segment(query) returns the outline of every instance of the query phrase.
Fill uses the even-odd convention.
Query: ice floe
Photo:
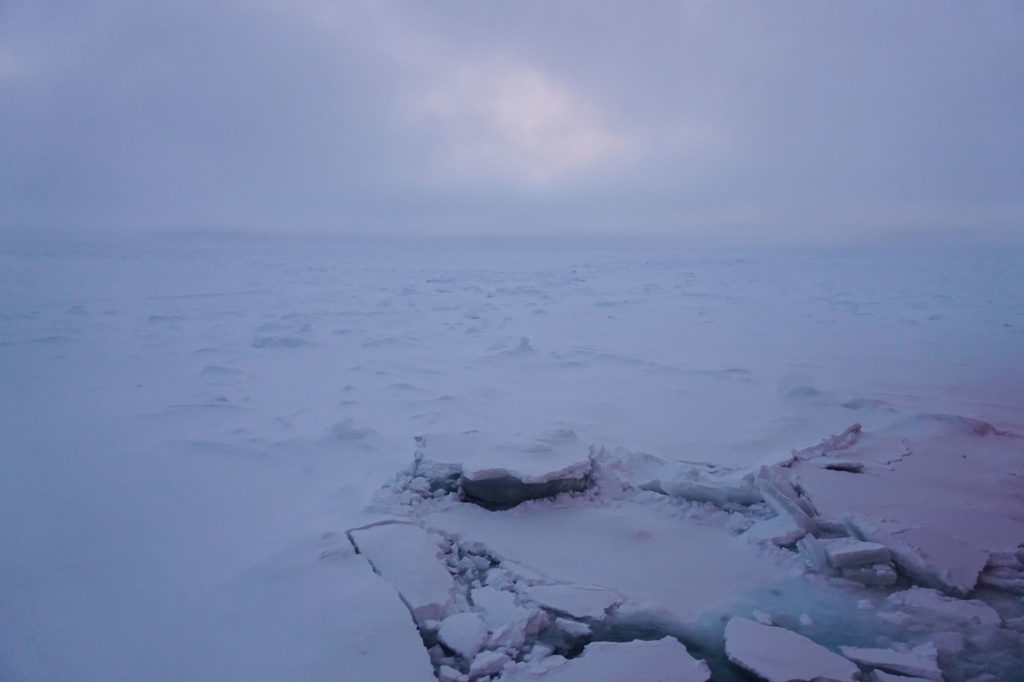
[[[437,633],[440,641],[446,646],[460,656],[467,659],[472,659],[484,646],[488,638],[488,629],[480,615],[472,612],[462,612],[447,617],[441,622]]]
[[[416,622],[421,625],[427,621],[444,618],[453,603],[454,580],[441,560],[441,550],[436,539],[417,526],[409,523],[389,522],[351,530],[347,533],[358,551],[365,556],[374,570],[393,586],[408,606]]]
[[[937,661],[938,652],[934,644],[928,643],[907,651],[873,648],[864,648],[841,646],[840,650],[845,657],[863,666],[896,674],[922,678],[942,682],[943,675]]]
[[[854,663],[801,635],[784,628],[766,625],[742,618],[732,618],[725,628],[725,649],[728,659],[767,682],[795,682],[803,680],[827,680],[837,682],[858,682],[861,673]]]
[[[511,508],[526,500],[553,496],[560,493],[582,491],[588,486],[592,465],[589,448],[570,430],[562,429],[531,437],[518,436],[508,440],[501,440],[477,431],[452,434],[433,434],[419,437],[412,474],[428,479],[431,489],[459,490],[465,498],[489,508],[500,509]]]
[[[540,681],[547,682],[619,682],[627,679],[672,682],[708,682],[711,678],[707,664],[692,657],[684,646],[670,636],[656,641],[608,642],[595,642],[587,645],[579,657],[550,664],[538,665],[526,664],[512,667],[503,680],[510,682]]]

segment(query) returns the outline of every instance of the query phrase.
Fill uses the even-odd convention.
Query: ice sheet
[[[7,244],[0,251],[0,605],[0,675],[14,680],[101,681],[260,678],[259,665],[295,682],[347,675],[355,659],[365,679],[420,679],[413,622],[388,584],[372,573],[363,557],[280,559],[305,540],[391,518],[374,509],[380,488],[411,463],[417,435],[480,431],[503,443],[569,428],[583,444],[690,467],[703,462],[732,471],[777,462],[859,422],[866,434],[855,447],[826,455],[830,464],[864,463],[862,474],[796,463],[815,504],[827,519],[884,501],[935,560],[964,571],[948,577],[965,590],[977,562],[1017,549],[1020,538],[1019,495],[1021,442],[997,431],[1024,432],[1021,408],[1024,257],[1019,251],[673,251],[379,247],[365,243],[242,240],[202,242]],[[406,491],[439,518],[539,572],[543,580],[600,584],[686,619],[714,604],[739,600],[776,618],[800,591],[771,596],[772,572],[797,563],[786,550],[749,542],[734,534],[772,514],[758,503],[724,511],[713,504],[723,488],[684,484],[673,499],[624,486],[623,499],[579,497],[589,509],[527,504],[522,516],[467,510],[438,491]],[[1021,653],[1012,624],[1021,614],[1007,601],[1005,625],[970,623],[894,603],[887,616],[967,634],[963,671],[1003,673]],[[386,630],[390,656],[368,641],[363,655],[337,645]],[[855,459],[879,432],[891,436],[894,445]],[[817,610],[817,628],[839,620]],[[994,576],[1012,587],[1016,568]],[[695,490],[713,502],[692,502]]]

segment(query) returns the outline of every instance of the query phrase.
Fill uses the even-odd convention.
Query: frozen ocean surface
[[[677,679],[749,679],[750,669],[786,669],[786,660],[769,662],[756,633],[781,627],[840,657],[842,646],[890,650],[867,659],[939,667],[948,680],[1024,680],[1024,378],[1024,249],[705,250],[279,240],[177,240],[145,243],[4,243],[0,269],[0,678],[12,680],[341,680],[592,679],[590,669],[621,670],[648,648],[669,661],[699,659]],[[487,509],[459,496],[464,482],[479,484],[489,473],[491,488],[517,486],[510,510]],[[487,623],[486,641],[472,659],[438,642],[441,620],[462,614],[446,628],[477,646],[477,620]],[[510,442],[530,451],[530,465],[500,461]],[[540,465],[552,440],[582,444],[553,454],[550,474]],[[410,594],[435,595],[414,624]],[[437,452],[450,439],[473,447]]]

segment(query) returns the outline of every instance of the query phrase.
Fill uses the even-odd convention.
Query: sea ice
[[[744,533],[744,538],[756,543],[770,543],[780,547],[792,545],[805,536],[806,531],[798,527],[790,515],[779,515],[756,523]]]
[[[722,526],[669,517],[653,505],[625,502],[612,506],[533,506],[491,513],[474,505],[461,505],[429,514],[424,521],[429,525],[469,540],[484,541],[505,563],[533,571],[539,581],[600,587],[606,591],[584,591],[581,596],[600,598],[600,602],[590,607],[596,616],[615,600],[610,595],[619,595],[634,603],[647,605],[672,621],[689,623],[709,609],[732,600],[743,591],[766,586],[784,575],[784,570]],[[551,593],[564,594],[563,588],[551,588]]]
[[[461,472],[458,481],[464,497],[489,508],[504,509],[513,507],[526,500],[553,496],[563,492],[581,491],[587,487],[592,468],[589,449],[572,430],[563,429],[548,432],[533,438],[517,436],[509,440],[502,440],[477,431],[454,434],[427,435],[418,437],[415,472],[433,481],[450,481],[455,471]]]
[[[443,644],[460,656],[466,659],[472,659],[484,646],[488,637],[488,629],[480,615],[470,612],[464,612],[450,615],[442,621],[438,630],[438,637]]]
[[[764,466],[759,473],[755,485],[766,503],[778,514],[788,516],[798,528],[809,533],[817,532],[818,526],[814,519],[815,512],[807,500],[802,497],[789,482],[775,471]]]
[[[593,642],[587,645],[579,657],[565,660],[553,667],[528,663],[511,667],[504,680],[510,682],[542,681],[547,682],[621,682],[625,680],[643,680],[647,682],[708,682],[712,676],[706,663],[691,656],[684,645],[669,636],[656,641],[606,642]]]
[[[499,651],[483,651],[475,657],[470,667],[469,674],[469,679],[474,680],[484,676],[495,674],[502,670],[511,660],[508,655]]]
[[[844,578],[858,582],[868,586],[875,586],[884,587],[894,585],[898,580],[898,575],[894,568],[888,563],[880,563],[864,566],[856,566],[840,569],[840,575]]]
[[[405,682],[431,682],[435,679],[426,650],[405,605],[391,586],[357,555],[343,533],[312,542],[297,542],[226,583],[204,598],[201,611],[208,618],[191,624],[186,657],[165,662],[167,669],[154,669],[136,679],[171,680],[277,682],[288,680],[363,682],[370,680],[401,680]]]
[[[938,665],[937,658],[937,650],[934,644],[929,643],[916,647],[910,651],[897,651],[889,649],[849,647],[845,646],[839,647],[842,654],[858,664],[872,668],[878,668],[888,672],[902,675],[918,677],[941,682],[943,678],[942,672]]]
[[[529,597],[543,606],[574,617],[598,620],[604,619],[610,609],[621,602],[622,598],[613,592],[602,588],[584,585],[556,584],[558,585],[538,585],[527,588],[526,592]]]
[[[801,680],[819,679],[840,682],[858,682],[860,675],[858,668],[854,663],[801,635],[783,628],[764,625],[744,618],[734,617],[728,623],[725,630],[725,651],[730,661],[769,682],[795,682]]]
[[[391,522],[350,530],[349,535],[360,553],[365,556],[375,571],[391,584],[407,604],[416,622],[421,625],[430,620],[439,620],[445,616],[453,602],[454,581],[440,558],[442,554],[441,549],[435,538],[418,526],[400,522]]]
[[[824,546],[829,565],[835,568],[855,567],[879,563],[888,563],[891,557],[889,549],[883,544],[860,541],[853,538],[833,538],[818,541]]]
[[[969,418],[942,417],[897,422],[876,433],[865,433],[863,438],[843,454],[865,464],[865,474],[857,475],[810,466],[807,462],[795,461],[788,467],[776,467],[779,476],[788,475],[825,517],[843,519],[858,538],[887,546],[898,568],[919,583],[961,597],[971,592],[994,554],[1016,545],[1024,535],[1024,520],[1012,511],[1019,504],[1019,487],[1010,473],[1020,466],[1020,439],[1002,430],[985,428]],[[1007,571],[994,571],[994,578],[1011,577]],[[983,448],[985,456],[971,456]]]
[[[484,586],[471,589],[471,598],[474,605],[482,610],[483,617],[489,628],[494,629],[505,623],[520,620],[526,620],[531,616],[532,610],[517,604],[515,594],[506,590],[502,590],[489,586]]]
[[[888,601],[903,608],[918,612],[947,621],[978,625],[991,625],[998,626],[1002,621],[997,611],[981,600],[968,600],[950,597],[932,589],[915,586],[905,590],[893,593],[888,597]]]
[[[930,678],[916,677],[910,677],[886,672],[882,670],[873,670],[870,678],[871,682],[934,682]]]

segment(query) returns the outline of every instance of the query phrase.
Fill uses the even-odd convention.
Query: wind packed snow
[[[0,679],[69,681],[202,680],[504,681],[877,679],[1015,680],[1024,668],[1024,253],[1010,249],[704,251],[401,245],[255,240],[66,245],[10,243],[0,254]]]

